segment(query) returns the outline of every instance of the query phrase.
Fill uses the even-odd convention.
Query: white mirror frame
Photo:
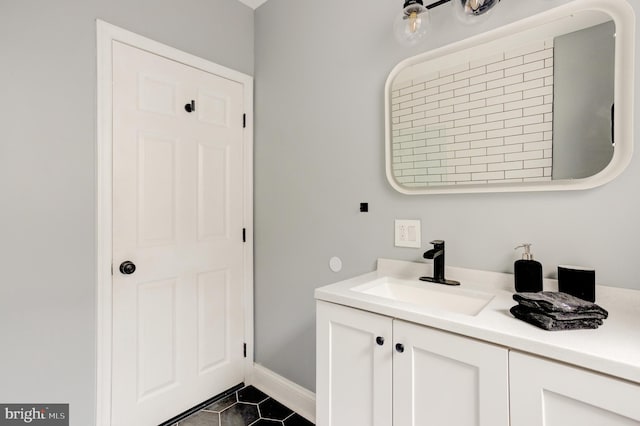
[[[633,9],[626,0],[575,0],[569,3],[507,25],[407,59],[401,62],[392,69],[385,84],[385,158],[387,179],[393,188],[402,193],[410,195],[429,194],[456,193],[510,192],[577,190],[593,188],[605,184],[619,175],[630,163],[633,151],[633,120],[635,29],[635,17]],[[616,145],[610,163],[598,173],[588,178],[516,183],[429,186],[420,188],[402,186],[395,180],[392,168],[391,86],[395,78],[403,69],[412,65],[458,52],[548,23],[585,10],[599,11],[610,15],[615,24],[616,32],[615,55],[615,79],[614,98],[616,107],[614,113],[614,138]]]

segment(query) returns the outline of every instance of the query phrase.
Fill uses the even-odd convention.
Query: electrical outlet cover
[[[421,246],[421,231],[420,220],[395,220],[395,246],[399,247],[420,248]]]

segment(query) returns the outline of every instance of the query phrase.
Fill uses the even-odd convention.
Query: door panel
[[[175,244],[176,228],[176,191],[178,183],[176,177],[176,145],[179,140],[140,134],[138,140],[138,204],[137,213],[138,245],[148,247]]]
[[[229,291],[229,273],[225,270],[205,272],[198,275],[198,370],[201,375],[214,368],[226,359],[229,349],[228,334],[226,320],[230,308],[228,299]]]
[[[586,370],[515,351],[510,351],[511,421],[512,426],[563,426],[569,424],[585,426],[640,426],[640,385]]]
[[[392,410],[392,356],[391,352],[392,330],[392,320],[387,317],[323,302],[317,302],[317,337],[318,341],[317,378],[317,426],[391,426]],[[378,336],[385,340],[381,345],[376,342]]]
[[[243,222],[243,141],[242,116],[243,85],[120,43],[113,42],[113,260],[114,264],[113,287],[112,425],[155,425],[243,381]],[[121,274],[117,266],[126,259],[136,264],[136,271],[129,275]],[[189,113],[185,108],[192,100],[196,109]]]
[[[138,286],[137,303],[137,348],[132,348],[137,352],[138,378],[138,399],[142,400],[152,395],[176,384],[177,380],[176,349],[176,279],[144,283]]]
[[[154,113],[176,116],[178,111],[178,86],[176,82],[167,77],[155,74],[151,75],[142,72],[139,73],[138,92],[138,106],[141,111],[146,111]]]
[[[401,352],[396,350],[393,355],[394,405],[394,426],[509,426],[508,351],[503,348],[450,333],[394,319],[394,343],[401,343],[405,349]]]
[[[441,418],[448,417],[451,425],[478,425],[479,411],[478,403],[479,381],[480,372],[478,366],[450,358],[416,346],[413,350],[414,375],[423,379],[414,381],[414,405],[413,409],[415,419],[412,424],[421,424],[417,419]],[[462,389],[468,392],[458,392]]]
[[[199,107],[198,110],[198,117],[201,121],[223,127],[229,127],[230,123],[229,108],[230,101],[229,98],[214,92],[201,90],[198,94]]]
[[[228,148],[223,146],[210,146],[203,144],[198,145],[198,237],[200,241],[219,238],[229,238],[230,231],[228,221],[229,215],[228,206],[229,195],[226,190],[227,186],[229,162],[229,155]]]

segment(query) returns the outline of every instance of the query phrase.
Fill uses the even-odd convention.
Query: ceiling
[[[241,2],[254,9],[255,9],[268,0],[238,0]]]

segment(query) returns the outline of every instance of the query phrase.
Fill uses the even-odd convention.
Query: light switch
[[[421,248],[421,231],[420,220],[395,220],[395,246],[400,247]]]

